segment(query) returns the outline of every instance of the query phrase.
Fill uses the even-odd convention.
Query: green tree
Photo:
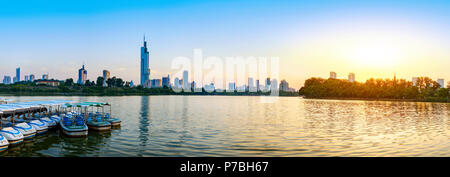
[[[97,78],[96,85],[97,86],[103,86],[104,78],[100,76]]]
[[[70,79],[66,79],[64,83],[65,86],[72,86],[74,83],[72,78],[68,78]]]

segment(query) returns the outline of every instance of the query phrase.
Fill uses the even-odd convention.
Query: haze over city
[[[374,1],[370,2],[346,1],[303,1],[299,2],[283,1],[157,1],[98,1],[82,1],[4,2],[0,8],[0,62],[0,79],[5,75],[13,76],[17,67],[21,68],[22,75],[34,74],[39,77],[46,73],[56,79],[77,78],[78,69],[85,62],[89,80],[95,80],[105,68],[114,76],[139,83],[140,69],[140,50],[144,33],[149,43],[151,78],[159,78],[178,71],[170,69],[172,59],[178,56],[193,57],[193,48],[202,48],[204,57],[212,56],[225,57],[231,56],[280,57],[280,79],[287,79],[291,87],[300,88],[305,80],[311,77],[319,77],[328,78],[330,71],[335,71],[338,78],[347,79],[348,72],[356,73],[356,81],[364,81],[369,78],[392,78],[395,72],[397,77],[409,80],[416,76],[428,76],[433,79],[442,78],[450,81],[450,36],[447,31],[450,27],[450,2],[446,1]]]

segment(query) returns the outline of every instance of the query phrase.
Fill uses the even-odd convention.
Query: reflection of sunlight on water
[[[132,96],[130,97],[61,97],[61,99],[72,99],[78,101],[103,101],[113,104],[113,115],[122,119],[122,126],[106,134],[89,131],[89,138],[76,139],[64,137],[56,132],[50,133],[27,144],[9,150],[2,156],[450,156],[450,144],[448,140],[450,104],[376,101],[322,100],[309,100],[293,97],[281,97],[274,103],[261,103],[258,97],[234,96],[152,96],[148,97]],[[21,97],[20,100],[42,100],[46,97]]]

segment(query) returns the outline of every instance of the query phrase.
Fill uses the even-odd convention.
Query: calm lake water
[[[440,103],[391,102],[383,101],[349,101],[327,100],[311,100],[293,97],[281,97],[274,103],[263,103],[260,97],[226,96],[129,96],[124,97],[6,97],[16,102],[55,99],[73,100],[77,102],[88,101],[100,101],[113,103],[113,116],[122,118],[122,127],[107,133],[97,133],[90,130],[88,138],[68,138],[60,135],[59,131],[50,132],[43,136],[39,136],[33,141],[9,149],[0,155],[5,156],[169,156],[318,156],[450,156],[449,126],[450,104]]]

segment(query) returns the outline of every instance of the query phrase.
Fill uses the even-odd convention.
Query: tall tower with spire
[[[147,46],[147,41],[145,40],[145,36],[144,34],[143,47],[141,47],[141,65],[140,78],[141,82],[140,83],[142,87],[147,88],[149,87],[150,72],[149,63],[149,52]]]

